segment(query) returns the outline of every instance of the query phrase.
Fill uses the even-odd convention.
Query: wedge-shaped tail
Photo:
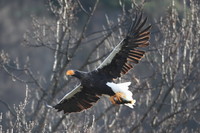
[[[129,91],[129,87],[131,83],[132,82],[128,82],[116,84],[112,82],[107,82],[106,85],[110,87],[113,91],[115,94],[113,97],[112,95],[110,99],[113,104],[125,104],[127,106],[131,108],[133,108],[133,107],[135,104],[136,100],[133,99],[132,96],[133,95],[131,91]]]

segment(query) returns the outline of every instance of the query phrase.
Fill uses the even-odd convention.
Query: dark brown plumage
[[[122,75],[126,74],[129,70],[133,68],[133,67],[131,64],[131,62],[136,64],[139,63],[139,62],[144,55],[145,52],[135,48],[140,47],[145,47],[149,45],[150,33],[149,28],[150,30],[151,26],[149,26],[142,30],[143,27],[147,20],[147,17],[141,24],[142,16],[141,14],[138,20],[136,15],[136,20],[134,24],[132,25],[126,38],[121,42],[122,46],[119,52],[115,55],[110,64],[101,66],[99,70],[100,71],[107,73],[112,78],[116,78],[121,76]]]
[[[79,112],[83,110],[83,109],[87,109],[91,107],[96,101],[100,99],[94,92],[90,91],[88,90],[90,89],[85,89],[81,86],[77,86],[80,88],[80,92],[77,93],[72,97],[68,99],[61,100],[61,102],[53,107],[59,110],[57,111],[62,111],[63,109],[64,113],[75,112]],[[75,105],[77,106],[74,106]]]
[[[141,47],[145,47],[149,45],[150,34],[150,30],[151,26],[144,28],[147,18],[142,21],[142,15],[140,15],[138,19],[137,15],[135,21],[132,25],[125,39],[122,40],[113,50],[110,54],[97,69],[90,72],[84,72],[71,70],[67,71],[66,75],[71,75],[76,77],[80,79],[81,84],[74,89],[63,97],[58,104],[53,107],[59,111],[64,111],[64,113],[79,112],[85,109],[90,108],[93,104],[99,100],[101,95],[104,94],[110,96],[110,99],[113,104],[124,104],[132,108],[135,102],[132,98],[132,93],[127,89],[131,82],[121,83],[119,84],[113,83],[113,79],[120,77],[125,74],[131,69],[133,68],[133,64],[137,64],[146,53],[142,50],[135,48]]]

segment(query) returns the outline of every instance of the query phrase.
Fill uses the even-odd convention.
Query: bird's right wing
[[[144,55],[145,52],[142,50],[136,48],[141,47],[145,47],[149,45],[150,33],[150,31],[151,25],[147,26],[145,26],[145,24],[147,20],[147,18],[146,17],[143,21],[142,18],[142,13],[139,18],[138,18],[136,14],[136,18],[135,21],[132,25],[127,35],[113,50],[110,54],[97,69],[100,73],[106,73],[111,79],[115,78],[114,79],[119,77],[125,74],[130,70],[133,68],[132,64],[136,64],[139,63],[139,62]]]
[[[64,111],[64,113],[79,112],[85,109],[87,109],[93,106],[93,103],[95,103],[100,99],[99,96],[96,95],[95,92],[94,92],[89,89],[82,87],[84,86],[79,85],[74,89],[63,97],[56,106],[52,106],[59,111]]]

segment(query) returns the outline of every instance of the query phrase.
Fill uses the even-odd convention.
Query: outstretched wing
[[[87,109],[94,105],[92,104],[96,102],[100,99],[93,91],[92,91],[88,89],[83,87],[84,86],[79,85],[74,89],[63,97],[57,105],[53,106],[53,107],[59,111],[64,111],[64,113],[79,112],[85,109]]]
[[[144,26],[147,20],[147,18],[145,18],[142,22],[142,13],[138,19],[137,15],[135,21],[132,25],[125,39],[122,40],[114,49],[110,54],[97,69],[99,72],[103,72],[107,74],[110,78],[116,78],[121,76],[125,74],[131,69],[134,67],[131,64],[131,62],[136,64],[139,63],[139,62],[144,55],[145,52],[135,48],[140,47],[145,47],[149,45],[150,33],[150,31],[151,25],[148,26],[144,28]]]

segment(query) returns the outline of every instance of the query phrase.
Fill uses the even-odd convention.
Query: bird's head
[[[81,72],[74,70],[67,70],[66,73],[67,76],[73,76],[78,78],[81,79],[83,75]]]

